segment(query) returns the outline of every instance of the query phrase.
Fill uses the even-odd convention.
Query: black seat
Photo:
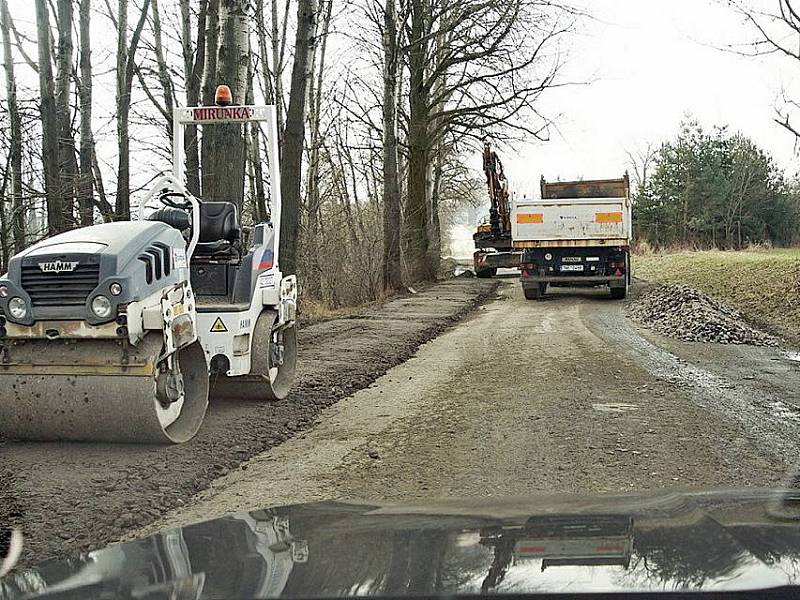
[[[210,255],[233,254],[238,256],[239,252],[237,246],[241,233],[237,210],[235,204],[228,202],[203,202],[200,206],[200,232],[195,254],[210,256]]]
[[[199,243],[208,243],[223,240],[233,243],[240,238],[240,228],[236,205],[229,202],[203,202],[200,206],[200,230]]]

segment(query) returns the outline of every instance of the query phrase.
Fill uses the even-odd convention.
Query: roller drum
[[[297,352],[296,327],[292,325],[282,330],[283,344],[283,363],[279,365],[273,363],[272,355],[273,333],[272,329],[277,318],[277,312],[265,309],[258,318],[252,334],[251,355],[251,369],[250,374],[230,377],[220,374],[212,375],[211,392],[212,397],[258,401],[272,401],[286,398],[294,382],[296,367]]]
[[[183,378],[184,392],[181,399],[170,405],[162,405],[156,397],[157,361],[163,348],[160,334],[150,333],[135,347],[118,340],[29,340],[10,343],[6,355],[0,363],[0,435],[8,439],[25,440],[57,440],[144,443],[181,443],[191,438],[201,426],[208,403],[208,373],[202,346],[196,342],[178,351],[178,361]]]

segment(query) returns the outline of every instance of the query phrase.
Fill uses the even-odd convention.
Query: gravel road
[[[251,460],[240,469],[216,481],[189,505],[170,513],[140,534],[165,526],[183,524],[234,510],[324,499],[350,499],[398,501],[453,497],[522,496],[559,492],[619,492],[671,488],[768,485],[782,483],[798,452],[800,370],[792,355],[775,348],[688,343],[640,330],[625,317],[625,303],[611,301],[604,292],[559,290],[542,302],[525,301],[516,280],[504,280],[499,297],[452,330],[424,345],[412,359],[394,368],[369,387],[325,410],[314,428]]]
[[[301,382],[289,401],[265,405],[230,402],[215,403],[200,436],[188,445],[165,448],[72,444],[7,444],[0,447],[0,522],[21,522],[28,536],[26,563],[237,510],[324,499],[399,501],[454,497],[528,496],[542,493],[638,491],[672,487],[685,488],[781,484],[800,450],[800,366],[795,355],[781,348],[687,342],[642,329],[627,317],[628,302],[611,301],[604,292],[558,290],[542,302],[525,301],[516,279],[500,279],[498,296],[484,304],[480,301],[495,294],[496,282],[457,279],[358,315],[310,326],[301,330]]]
[[[22,527],[27,540],[23,559],[26,564],[106,544],[161,517],[170,510],[190,502],[194,494],[255,456],[310,428],[320,411],[370,384],[389,369],[411,357],[418,347],[473,311],[480,302],[494,294],[496,282],[472,280],[452,280],[352,316],[304,327],[299,333],[299,383],[286,401],[266,404],[226,401],[213,403],[200,434],[188,444],[170,447],[64,443],[0,443],[0,527],[13,523]]]

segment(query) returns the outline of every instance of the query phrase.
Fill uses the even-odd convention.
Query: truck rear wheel
[[[527,285],[523,284],[523,292],[526,299],[531,300],[535,300],[540,299],[546,294],[547,283],[540,283],[536,284]]]
[[[497,272],[497,268],[491,268],[482,270],[476,272],[476,276],[479,278],[490,278],[495,277]]]
[[[627,294],[627,286],[622,287],[614,287],[610,288],[611,298],[618,300],[625,299]]]

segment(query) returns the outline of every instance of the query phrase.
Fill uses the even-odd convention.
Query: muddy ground
[[[486,297],[493,295],[496,282],[473,280],[452,280],[352,316],[308,326],[299,331],[299,383],[286,402],[261,404],[228,401],[212,403],[201,433],[188,444],[170,447],[146,447],[133,445],[0,443],[0,524],[21,524],[27,540],[24,561],[28,564],[53,556],[59,556],[94,547],[119,539],[123,534],[145,526],[186,503],[215,480],[240,468],[243,462],[278,445],[312,426],[321,410],[367,386],[396,365],[408,359],[423,344],[474,310]]]
[[[625,303],[609,300],[607,292],[558,290],[542,302],[525,301],[516,280],[503,280],[498,297],[450,331],[423,346],[411,360],[391,370],[372,385],[324,411],[316,427],[249,461],[247,467],[216,481],[190,505],[174,511],[137,536],[161,527],[184,524],[227,512],[297,502],[336,499],[401,502],[431,498],[528,496],[545,493],[629,492],[669,488],[768,486],[783,483],[800,450],[800,365],[782,349],[679,342],[640,329],[625,317]]]

